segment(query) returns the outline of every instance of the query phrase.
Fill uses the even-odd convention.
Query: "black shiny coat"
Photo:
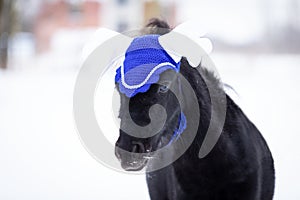
[[[172,164],[162,169],[147,174],[147,181],[150,195],[152,200],[271,200],[274,192],[274,182],[275,176],[272,156],[267,144],[259,131],[238,106],[233,101],[229,96],[226,96],[227,100],[227,107],[226,118],[222,133],[216,145],[213,149],[205,158],[199,159],[198,153],[208,127],[211,114],[210,99],[206,85],[201,75],[191,68],[184,58],[181,65],[181,73],[188,79],[196,93],[201,112],[200,122],[198,132],[194,141],[187,151],[176,161]],[[217,84],[218,80],[204,68],[201,74],[205,76],[205,80],[211,81]]]

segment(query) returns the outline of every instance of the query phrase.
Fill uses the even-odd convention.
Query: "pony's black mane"
[[[171,29],[169,25],[164,21],[157,18],[152,18],[154,19],[150,19],[148,23],[146,24],[145,28],[142,29],[141,32],[142,35],[152,34],[156,34],[163,35],[171,31]]]

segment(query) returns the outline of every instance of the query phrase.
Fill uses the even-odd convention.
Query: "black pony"
[[[203,68],[201,75],[193,68],[189,64],[186,59],[181,58],[180,72],[190,83],[197,97],[201,115],[197,134],[188,149],[173,163],[163,168],[146,174],[150,197],[154,200],[218,200],[271,200],[274,192],[274,169],[272,155],[263,137],[255,126],[229,96],[226,95],[226,117],[220,138],[210,153],[202,159],[198,158],[199,151],[209,125],[211,117],[211,101],[207,86],[207,82],[216,86],[217,90],[223,91],[218,79],[210,72]],[[174,95],[169,89],[170,83],[175,87],[181,87],[177,80],[178,73],[168,69],[160,75],[160,84],[152,84],[149,90],[144,93],[139,93],[130,98],[120,92],[121,102],[120,114],[121,124],[126,122],[129,116],[138,126],[145,126],[150,123],[149,108],[155,104],[160,104],[166,109],[167,123],[159,134],[148,138],[139,138],[131,136],[120,129],[120,135],[116,144],[116,155],[125,170],[140,170],[145,167],[156,162],[155,153],[151,153],[169,144],[174,131],[178,125],[178,121],[181,113],[178,101]],[[158,28],[170,28],[165,22],[155,19],[147,25],[151,31],[144,34],[166,34]],[[120,149],[135,153],[149,153],[149,156],[138,157],[125,155]],[[188,91],[181,91],[185,101],[190,101]],[[129,112],[124,112],[125,107],[125,103],[129,105]],[[193,113],[193,108],[186,109]]]

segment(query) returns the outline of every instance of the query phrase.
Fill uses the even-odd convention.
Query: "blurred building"
[[[243,50],[253,52],[300,52],[300,42],[299,38],[300,30],[300,0],[262,0],[245,1],[241,4],[238,0],[230,0],[227,2],[218,2],[217,0],[205,1],[189,0],[185,1],[173,0],[25,0],[16,0],[18,3],[18,13],[20,17],[21,28],[20,32],[32,33],[33,42],[36,52],[45,52],[52,48],[52,41],[55,40],[56,49],[60,49],[66,46],[66,42],[60,43],[69,39],[67,44],[72,44],[88,35],[85,30],[89,29],[89,34],[99,26],[103,26],[119,32],[136,29],[142,27],[148,19],[155,17],[159,17],[165,20],[172,26],[189,19],[196,20],[195,30],[203,26],[208,29],[208,36],[214,40],[214,49],[221,51],[239,51]],[[79,43],[75,46],[80,46]]]
[[[95,29],[100,26],[104,26],[120,32],[139,28],[152,17],[159,17],[167,21],[173,26],[176,22],[176,1],[171,0],[167,1],[150,0],[146,1],[136,0],[46,0],[39,3],[36,13],[33,17],[32,30],[35,38],[36,48],[36,52],[45,52],[51,48],[51,41],[57,32],[64,30],[64,32],[68,31],[74,33],[74,29],[79,32],[88,29]]]
[[[60,0],[55,1],[45,1],[41,4],[37,14],[35,18],[33,26],[33,30],[36,40],[36,47],[37,52],[45,51],[49,49],[51,39],[56,32],[61,29],[82,29],[91,27],[95,27],[99,26],[101,21],[100,17],[101,3],[97,1],[80,1]]]

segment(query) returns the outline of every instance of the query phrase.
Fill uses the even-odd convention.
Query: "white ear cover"
[[[163,47],[173,58],[176,62],[178,59],[178,57],[185,56],[191,66],[196,67],[200,64],[202,56],[209,54],[212,50],[212,45],[211,41],[207,38],[203,38],[199,36],[190,29],[187,25],[183,23],[174,28],[172,31],[160,37],[159,40],[160,43]]]

